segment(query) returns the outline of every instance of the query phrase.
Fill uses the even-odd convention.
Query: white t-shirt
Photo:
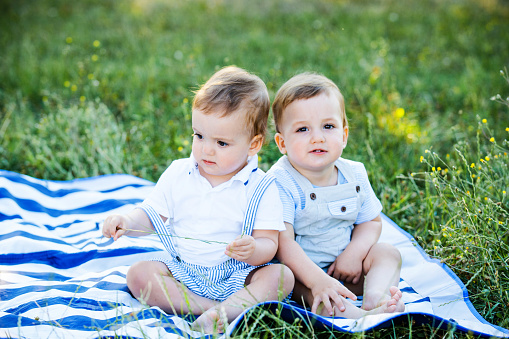
[[[190,158],[175,160],[160,177],[153,191],[142,204],[148,204],[160,215],[168,218],[167,223],[171,223],[172,240],[175,248],[180,258],[189,263],[205,266],[215,266],[231,258],[224,254],[226,245],[242,233],[243,221],[250,195],[258,182],[266,174],[257,167],[258,163],[257,156],[251,157],[246,166],[227,182],[214,187],[199,173],[198,165],[191,154]],[[256,216],[254,230],[286,230],[283,221],[282,205],[277,187],[273,182],[262,196]],[[217,242],[206,242],[193,239],[197,239]]]

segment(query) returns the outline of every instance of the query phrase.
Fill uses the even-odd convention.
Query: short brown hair
[[[319,74],[306,72],[294,76],[281,86],[277,93],[272,106],[276,131],[280,133],[280,126],[282,119],[284,109],[294,101],[302,99],[308,99],[324,93],[328,95],[335,95],[339,102],[344,128],[348,126],[348,123],[345,110],[344,98],[336,84],[326,77]]]
[[[222,117],[227,116],[241,109],[246,110],[246,119],[247,129],[251,137],[260,135],[265,138],[267,123],[270,107],[270,101],[267,89],[265,83],[257,76],[235,66],[228,66],[215,73],[196,93],[193,102],[193,109],[201,110],[204,114],[218,113],[222,113]]]

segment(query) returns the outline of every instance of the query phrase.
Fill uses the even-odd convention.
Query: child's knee
[[[388,261],[388,260],[399,264],[402,260],[400,251],[395,247],[393,245],[386,243],[376,243],[372,248],[374,257],[383,259],[384,261]]]
[[[286,266],[282,264],[275,264],[276,267],[277,265],[277,270],[279,273],[279,284],[282,288],[285,291],[289,293],[294,288],[295,282],[295,278],[293,272]]]
[[[141,261],[133,264],[129,269],[127,273],[126,278],[127,285],[132,294],[137,298],[140,297],[148,281],[148,276],[147,274],[150,270],[150,266],[151,262]]]

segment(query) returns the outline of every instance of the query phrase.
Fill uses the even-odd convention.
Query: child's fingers
[[[315,313],[320,304],[323,303],[323,305],[327,311],[330,316],[334,315],[333,314],[333,307],[331,303],[328,295],[324,293],[323,295],[319,297],[315,297],[312,308],[312,312]]]
[[[319,297],[315,297],[313,301],[312,307],[311,308],[311,312],[313,313],[317,313],[317,310],[319,306],[321,303],[321,299]]]
[[[105,220],[103,224],[102,233],[104,237],[111,238],[112,236],[111,229],[113,225],[112,224],[112,220],[113,216],[108,216]]]
[[[120,227],[121,226],[117,226],[116,231],[114,237],[114,241],[115,241],[125,233],[126,231],[125,229]]]
[[[336,305],[337,308],[342,312],[346,310],[346,308],[344,304],[343,300],[340,295],[341,294],[336,294],[330,297],[332,298],[332,299]]]
[[[233,246],[240,247],[245,246],[249,246],[254,240],[255,239],[250,236],[249,236],[243,235],[245,236],[239,236],[231,243]]]
[[[342,291],[340,291],[340,295],[341,295],[346,298],[349,298],[353,300],[357,300],[357,296],[347,288],[343,285],[341,285],[342,287]]]

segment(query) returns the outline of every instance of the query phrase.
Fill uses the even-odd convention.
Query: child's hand
[[[333,264],[328,268],[327,274],[337,279],[346,283],[356,284],[360,281],[363,271],[362,264],[363,266],[363,258],[359,257],[355,252],[345,250],[345,251],[338,256]]]
[[[234,259],[241,261],[245,261],[250,258],[255,250],[256,246],[256,241],[252,236],[248,235],[240,235],[236,239],[226,246],[225,254]]]
[[[341,313],[346,309],[344,305],[342,297],[349,298],[356,300],[356,295],[349,290],[336,279],[324,275],[325,279],[323,278],[319,279],[317,284],[311,287],[311,292],[313,296],[313,303],[311,309],[312,313],[317,313],[317,310],[322,302],[330,316],[339,315],[334,313],[334,308],[337,308]]]
[[[103,224],[102,232],[105,237],[109,238],[113,237],[115,241],[124,234],[129,227],[130,219],[123,215],[109,215],[105,220]]]

